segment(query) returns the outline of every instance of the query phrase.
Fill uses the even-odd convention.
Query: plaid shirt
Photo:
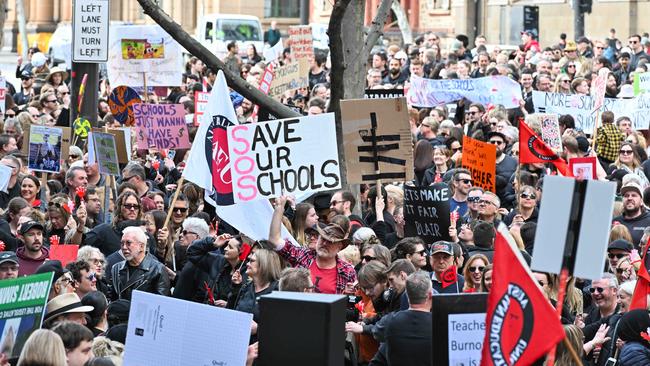
[[[309,269],[317,255],[315,250],[304,247],[299,247],[292,244],[289,240],[285,240],[285,245],[278,251],[279,255],[289,262],[292,267],[301,267]],[[341,260],[336,256],[336,268],[337,272],[336,281],[336,294],[342,294],[345,290],[346,284],[355,282],[357,280],[357,276],[353,266],[348,263]]]
[[[625,139],[624,135],[616,125],[612,123],[607,123],[598,128],[597,135],[597,147],[596,151],[599,156],[611,161],[615,161],[618,157],[621,144]]]

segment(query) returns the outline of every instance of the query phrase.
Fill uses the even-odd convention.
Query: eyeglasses
[[[90,259],[91,262],[95,264],[104,264],[105,262],[105,260],[96,258],[94,258]]]
[[[503,141],[494,140],[490,140],[489,143],[492,144],[496,145],[500,145],[504,143]]]
[[[498,124],[495,122],[490,122],[491,127],[492,126],[496,126]]]
[[[422,250],[414,252],[413,254],[418,254],[422,256],[425,256],[426,254],[426,249],[422,249]]]
[[[615,258],[620,259],[628,256],[628,254],[618,253],[608,253],[608,255],[609,259],[613,259]]]
[[[451,149],[453,153],[455,153],[461,151],[462,151],[462,147],[457,147],[459,148],[453,148]]]
[[[520,198],[527,199],[536,199],[536,195],[533,193],[527,194],[529,193],[522,193],[521,195],[520,193]]]
[[[69,154],[70,159],[71,158],[75,158],[74,159],[80,158],[80,156],[75,154]]]
[[[362,257],[362,261],[363,260],[366,262],[368,262],[372,260],[376,260],[376,257],[368,256],[370,255],[366,255]]]
[[[633,150],[621,150],[620,149],[619,154],[624,155],[631,155],[633,154]]]
[[[479,203],[481,199],[481,197],[480,196],[476,196],[474,197],[468,197],[467,200],[469,203]]]
[[[68,95],[71,93],[67,91],[65,92],[59,92],[60,95]]]
[[[454,181],[458,182],[462,182],[464,184],[472,184],[472,180],[470,179],[457,179]]]
[[[5,113],[5,118],[12,118],[16,116],[16,114],[14,113]]]
[[[546,286],[548,284],[542,281],[538,281],[539,285],[542,287]]]
[[[567,68],[571,68],[571,67],[575,68],[577,66],[573,65],[567,65]]]
[[[601,46],[597,46],[594,48],[598,49],[602,49],[601,50],[605,48]]]
[[[197,233],[186,230],[184,230],[183,229],[182,234],[185,236],[190,234],[198,236],[198,234]]]
[[[469,269],[470,272],[482,272],[485,268],[485,266],[470,266]]]
[[[130,246],[134,244],[135,243],[140,244],[142,244],[136,241],[128,240],[124,240],[120,242],[121,246]]]
[[[469,115],[474,115],[480,113],[477,111],[469,111],[465,113]]]
[[[562,83],[568,83],[571,81],[569,80],[561,80]]]
[[[330,202],[330,207],[338,205],[340,203],[346,202],[344,201],[338,201],[334,200]]]
[[[92,282],[93,281],[96,279],[96,274],[94,273],[90,273],[89,275],[85,277],[88,280]]]
[[[616,269],[617,274],[623,274],[626,270],[627,272],[627,269],[619,268]]]
[[[498,206],[494,203],[490,201],[486,200],[481,200],[480,199],[479,204],[485,205],[490,204],[495,206],[496,207]]]
[[[123,177],[122,181],[124,182],[128,182],[135,177],[137,176],[134,175],[132,176],[131,176],[127,178],[128,177]]]
[[[124,204],[123,207],[128,210],[138,210],[140,209],[140,205],[136,204]]]
[[[21,77],[21,81],[28,81],[32,79],[28,77]]]
[[[55,100],[47,100],[48,103],[56,103],[57,102],[56,98]]]
[[[179,211],[180,213],[184,213],[188,211],[188,208],[184,207],[174,207],[174,212]]]
[[[593,294],[596,292],[599,292],[597,293],[601,294],[603,293],[605,289],[601,287],[593,287],[589,289],[589,292]]]

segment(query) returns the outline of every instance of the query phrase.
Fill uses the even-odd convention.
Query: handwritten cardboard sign
[[[405,181],[413,179],[413,162],[412,141],[405,98],[394,98],[392,99],[368,99],[346,100],[341,101],[341,114],[343,122],[343,141],[346,159],[348,183],[373,183],[378,179],[387,179],[393,181]],[[375,168],[375,159],[373,151],[373,114],[375,119],[374,138],[378,150],[377,155],[379,174]]]
[[[496,192],[496,146],[465,136],[464,135],[463,139],[462,166],[471,171],[472,175],[473,185],[478,186],[488,191]]]
[[[650,88],[650,71],[645,73],[635,73],[634,76],[633,85],[634,95],[638,95],[647,92]]]
[[[541,136],[543,141],[556,152],[561,152],[562,148],[561,135],[559,125],[558,114],[540,113],[527,115],[526,120],[539,125],[541,132]]]
[[[450,207],[449,200],[451,193],[448,186],[444,183],[437,183],[426,187],[417,187],[408,185],[404,185],[404,205],[405,235],[409,237],[413,236],[417,236],[423,239],[428,245],[440,240],[450,240],[449,234],[450,218]]]
[[[307,25],[308,26],[290,26],[288,31],[289,35],[289,40],[292,57],[297,60],[302,59],[313,59],[314,54],[313,43],[313,36],[311,26]]]
[[[284,92],[300,88],[309,87],[309,62],[304,58],[295,62],[276,68],[275,67],[273,81],[272,79],[269,94],[272,96],[280,96],[284,94]]]
[[[135,104],[133,108],[137,131],[137,145],[138,149],[147,149],[154,146],[160,149],[188,149],[190,146],[183,105],[179,104],[143,104]]]
[[[334,116],[333,112],[314,116],[270,121],[262,123],[237,125],[228,127],[228,145],[231,162],[232,186],[236,203],[245,202],[279,196],[284,191],[289,194],[307,193],[340,188],[341,182]]]

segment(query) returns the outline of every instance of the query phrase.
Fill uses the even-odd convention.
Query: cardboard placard
[[[385,179],[391,181],[407,181],[413,179],[413,163],[412,140],[405,97],[394,99],[369,99],[341,100],[341,112],[343,128],[343,139],[346,161],[348,183],[373,183],[378,179]],[[372,128],[371,113],[376,116],[376,143],[379,150],[377,154],[379,162],[380,175],[376,173],[372,144]]]
[[[334,116],[333,112],[306,117],[286,119],[254,124],[245,124],[228,127],[228,145],[231,163],[232,185],[235,203],[272,198],[285,193],[294,194],[315,192],[341,188],[341,181]]]
[[[304,59],[312,60],[314,56],[313,37],[311,26],[308,25],[304,26],[290,26],[288,31],[289,35],[289,41],[292,58],[297,60]]]
[[[3,300],[0,315],[0,329],[2,352],[9,358],[18,358],[26,341],[32,333],[41,327],[46,308],[49,292],[53,277],[53,272],[48,272],[14,279],[7,279],[0,281],[0,292]]]
[[[287,91],[308,87],[309,85],[309,79],[308,75],[310,69],[308,60],[303,58],[289,64],[274,69],[274,73],[269,92],[270,96],[281,96]]]
[[[62,137],[61,160],[67,160],[69,155],[69,150],[71,143],[71,136],[72,130],[68,127],[47,127],[50,128],[60,129],[62,131],[61,135]],[[24,142],[21,151],[22,155],[29,156],[29,144]],[[27,128],[23,130],[23,141],[30,141],[30,130],[31,129]]]
[[[62,244],[58,245],[50,245],[49,260],[57,260],[61,261],[62,266],[65,267],[69,263],[76,261],[78,253],[79,245],[67,244]]]
[[[597,161],[597,157],[585,157],[581,158],[570,158],[568,162],[569,170],[574,178],[578,179],[593,180],[597,179],[597,166],[596,168]]]
[[[190,149],[189,135],[184,116],[185,112],[182,104],[151,104],[141,103],[133,106],[135,123],[137,131],[136,135],[138,149],[147,149],[154,146],[159,149]]]
[[[478,186],[488,191],[496,192],[496,146],[465,136],[463,136],[463,144],[462,161],[461,165],[471,171],[472,175],[473,185]]]
[[[53,173],[57,173],[60,171],[62,156],[61,157],[62,147],[62,136],[63,130],[59,128],[35,125],[31,125],[30,128],[28,152],[28,168],[33,171],[37,171]]]
[[[105,129],[93,128],[91,133],[108,133],[114,136],[115,141],[115,145],[117,152],[118,162],[121,164],[127,164],[130,160],[131,153],[130,148],[130,127],[125,127],[121,128],[111,128],[104,130]]]
[[[543,141],[552,149],[557,152],[562,152],[562,143],[561,139],[562,137],[560,132],[558,116],[557,114],[549,114],[537,113],[528,116],[526,120],[533,120],[540,125],[541,132],[541,136]]]
[[[594,112],[601,108],[604,102],[606,91],[607,75],[600,74],[592,80],[591,87],[590,91],[592,96],[594,97],[594,105],[592,111]]]
[[[404,89],[366,89],[364,93],[364,99],[384,99],[397,98],[404,97]]]
[[[425,243],[430,244],[440,240],[450,240],[449,232],[450,220],[450,205],[449,201],[451,194],[449,187],[444,183],[437,183],[426,187],[416,187],[408,184],[404,185],[404,207],[405,235],[408,237],[417,236],[423,239]]]
[[[650,88],[650,72],[646,72],[644,73],[635,73],[634,76],[633,85],[634,95],[638,95],[647,92]]]
[[[106,174],[116,176],[120,176],[120,170],[116,148],[115,136],[109,133],[95,132],[92,135],[96,155],[95,155],[98,165],[100,174]]]

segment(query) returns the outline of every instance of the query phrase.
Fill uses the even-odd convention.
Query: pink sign
[[[151,147],[155,147],[159,149],[189,149],[190,147],[187,125],[185,121],[185,113],[183,105],[179,104],[133,104],[134,118],[136,122],[137,136],[137,149],[147,149]]]
[[[592,112],[596,111],[601,108],[604,102],[605,95],[606,91],[606,85],[607,77],[603,75],[599,75],[592,81],[591,90],[591,94],[594,98],[594,106]]]

